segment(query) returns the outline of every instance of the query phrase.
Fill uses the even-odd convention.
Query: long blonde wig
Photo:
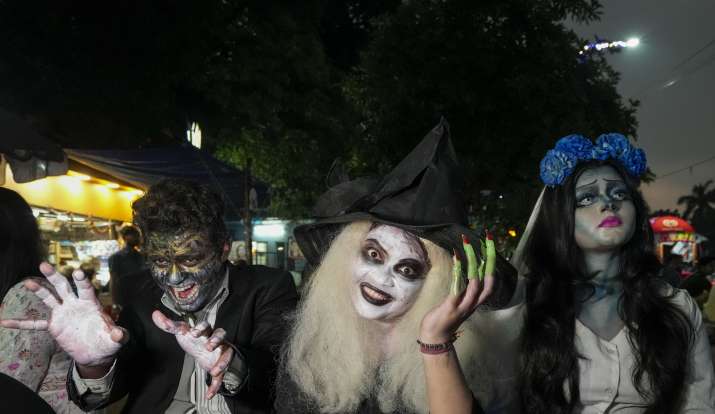
[[[350,223],[335,239],[307,285],[297,311],[292,332],[282,354],[281,369],[313,403],[321,413],[350,413],[356,410],[363,400],[374,398],[384,413],[399,410],[425,414],[428,410],[422,360],[416,341],[423,316],[449,294],[452,264],[450,255],[442,248],[427,240],[421,239],[431,262],[431,267],[416,301],[410,310],[395,322],[393,334],[396,342],[390,355],[383,355],[381,332],[375,322],[358,317],[350,298],[350,272],[360,253],[361,245],[372,224],[365,221]],[[465,323],[462,336],[455,344],[467,381],[477,396],[488,385],[484,379],[488,376],[476,359],[480,354],[473,326]]]

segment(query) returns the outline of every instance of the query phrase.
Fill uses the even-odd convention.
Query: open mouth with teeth
[[[199,289],[197,283],[192,283],[185,285],[181,286],[171,287],[172,294],[179,302],[186,303],[190,303],[197,298]]]
[[[360,285],[361,294],[366,301],[374,305],[379,306],[383,306],[393,301],[394,299],[392,296],[385,292],[376,288],[368,283],[362,282]]]

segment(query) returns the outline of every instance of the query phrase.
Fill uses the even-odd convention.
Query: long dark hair
[[[20,195],[13,191],[5,188],[0,188],[0,300],[4,299],[5,295],[12,286],[28,276],[39,275],[38,267],[44,256],[44,253],[36,220],[29,205]]]
[[[625,288],[619,303],[618,312],[628,330],[630,343],[634,350],[635,366],[632,377],[636,389],[649,404],[646,413],[675,413],[682,404],[689,351],[693,343],[693,328],[686,315],[668,299],[666,283],[657,277],[659,263],[653,252],[653,235],[648,221],[646,204],[637,188],[639,183],[625,172],[620,164],[610,161],[592,161],[579,164],[561,186],[549,187],[545,190],[541,207],[527,244],[525,261],[530,271],[527,280],[526,314],[521,355],[521,395],[524,411],[531,413],[570,413],[580,405],[578,353],[574,343],[575,322],[580,304],[575,298],[574,285],[588,282],[592,276],[587,274],[582,252],[574,241],[575,183],[581,173],[586,169],[604,165],[612,166],[625,181],[636,209],[635,230],[633,236],[621,249],[620,277]],[[568,384],[568,393],[564,389],[564,384]]]

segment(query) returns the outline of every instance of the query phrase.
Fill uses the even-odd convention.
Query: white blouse
[[[631,375],[635,364],[633,350],[628,340],[628,331],[625,327],[611,340],[602,339],[577,319],[575,344],[578,352],[586,358],[579,360],[581,408],[577,409],[573,414],[643,414],[647,405],[634,386]],[[485,357],[491,360],[485,363],[492,373],[491,392],[474,392],[487,413],[521,413],[517,387],[518,353],[518,338],[523,322],[525,308],[524,301],[524,283],[520,280],[512,307],[497,311],[476,313],[471,322],[483,328],[486,349],[492,349]],[[695,342],[689,358],[689,369],[687,375],[685,403],[682,413],[715,413],[715,386],[710,346],[703,325],[701,312],[689,294],[683,290],[677,290],[672,300],[684,312],[691,322],[695,333]]]
[[[589,359],[579,359],[580,377],[580,392],[583,409],[579,410],[581,414],[613,413],[623,414],[642,413],[648,405],[638,393],[632,380],[632,374],[635,364],[633,349],[628,340],[627,328],[623,328],[611,341],[603,340],[577,319],[576,324],[576,347],[578,352]],[[713,366],[708,338],[704,330],[701,312],[689,294],[683,290],[677,290],[672,300],[687,315],[695,331],[695,343],[689,358],[689,369],[687,374],[684,413],[715,413],[715,391],[713,379]]]

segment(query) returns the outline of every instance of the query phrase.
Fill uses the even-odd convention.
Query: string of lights
[[[579,51],[579,55],[584,55],[588,53],[597,52],[608,49],[617,49],[630,48],[637,47],[640,43],[640,39],[636,38],[631,38],[625,41],[609,41],[601,40],[597,38],[596,41],[587,44],[583,46],[583,50]]]
[[[679,72],[680,69],[700,55],[712,46],[715,45],[715,39],[711,39],[710,41],[690,54],[678,63],[668,72],[668,76],[664,78],[660,78],[648,84],[635,94],[633,96],[638,99],[643,98],[646,93],[654,89],[664,89],[672,86],[703,68],[712,62],[712,59],[707,59],[691,69],[684,72]]]
[[[662,175],[658,175],[654,180],[665,178],[684,171],[689,170],[699,165],[715,160],[715,155],[712,156],[704,160],[691,164],[687,166],[670,172]]]

